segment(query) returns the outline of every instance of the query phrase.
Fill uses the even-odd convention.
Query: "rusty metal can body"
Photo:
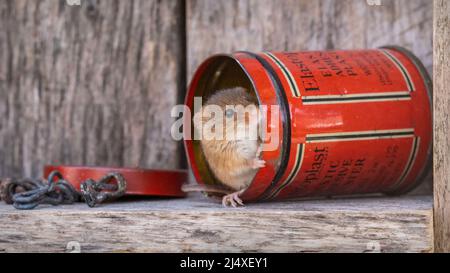
[[[254,93],[261,105],[279,105],[281,112],[279,119],[281,126],[271,130],[279,130],[279,148],[263,153],[262,157],[268,164],[258,172],[249,188],[244,192],[242,198],[247,201],[376,193],[397,194],[406,192],[415,187],[428,170],[431,161],[432,137],[431,82],[421,62],[409,52],[396,46],[370,50],[283,52],[266,52],[262,53],[240,52],[230,55],[216,55],[205,61],[197,70],[190,85],[185,103],[193,112],[193,103],[196,96],[206,97],[218,90],[239,86],[244,87]],[[185,146],[192,171],[198,182],[212,184],[217,182],[207,166],[198,141],[186,139]]]

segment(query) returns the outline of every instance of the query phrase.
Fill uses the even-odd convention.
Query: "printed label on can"
[[[266,192],[264,199],[359,194],[390,191],[402,187],[412,172],[419,156],[422,167],[426,156],[425,152],[430,142],[428,128],[429,122],[423,122],[415,116],[412,100],[418,96],[425,101],[426,97],[425,85],[416,86],[418,81],[423,83],[417,72],[411,70],[411,64],[405,64],[403,57],[395,52],[387,49],[374,50],[279,53],[264,52],[262,55],[273,67],[288,96],[292,122],[291,143],[291,153],[287,170],[282,180]],[[424,109],[424,115],[429,117],[429,109]],[[421,136],[425,141],[425,148],[421,146]],[[416,166],[414,174],[419,171]]]

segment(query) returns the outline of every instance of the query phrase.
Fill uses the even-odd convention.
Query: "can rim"
[[[269,185],[260,196],[258,199],[264,199],[271,194],[272,190],[278,185],[285,174],[288,166],[291,153],[291,144],[292,140],[291,137],[292,133],[291,122],[291,115],[287,97],[283,86],[280,79],[269,63],[261,57],[258,54],[246,51],[239,51],[248,55],[256,60],[261,64],[265,71],[270,77],[269,77],[274,87],[278,103],[280,107],[282,115],[283,131],[283,137],[281,151],[280,165],[279,165],[275,176],[272,181]],[[253,81],[246,69],[242,67],[247,76]],[[250,184],[249,188],[252,186]]]
[[[253,78],[241,62],[238,54],[242,54],[254,60],[264,71],[267,75],[268,79],[275,88],[276,92],[276,101],[280,107],[283,136],[279,139],[283,142],[280,148],[280,164],[276,166],[275,175],[271,178],[270,183],[267,183],[265,188],[260,190],[258,193],[251,197],[245,194],[251,192],[254,187],[257,173],[241,197],[246,201],[253,200],[259,200],[268,194],[281,180],[284,175],[288,165],[290,154],[291,132],[290,111],[287,99],[282,96],[286,96],[279,79],[276,84],[273,73],[271,75],[266,66],[264,66],[259,56],[254,53],[246,51],[237,51],[231,54],[216,54],[211,56],[200,64],[199,68],[195,72],[188,88],[188,92],[186,97],[185,104],[192,110],[193,106],[191,101],[193,94],[195,95],[196,86],[203,75],[204,70],[212,64],[216,58],[226,58],[235,63],[240,69],[253,90],[260,106],[264,104],[261,98],[256,84]],[[191,154],[193,147],[192,140],[185,140],[185,149],[189,164],[198,183],[205,184],[204,178],[201,171],[198,167],[197,159]],[[214,176],[208,166],[210,175]]]
[[[418,57],[409,50],[403,47],[394,45],[387,45],[379,48],[382,49],[388,49],[395,50],[407,56],[415,66],[422,78],[426,89],[430,106],[431,113],[433,113],[433,83],[429,74],[425,67]],[[403,189],[402,188],[387,192],[384,192],[384,194],[393,196],[406,194],[414,190],[421,185],[432,170],[433,164],[433,138],[431,138],[429,146],[427,152],[427,157],[426,162],[419,173],[415,181],[408,186]],[[431,114],[431,124],[433,124],[433,114]]]
[[[226,58],[233,61],[242,71],[250,82],[251,86],[255,91],[254,93],[258,101],[258,104],[261,105],[261,99],[259,95],[256,91],[256,85],[254,81],[248,72],[239,61],[233,53],[229,54],[225,53],[218,53],[210,56],[201,63],[195,71],[192,77],[192,79],[188,86],[188,91],[186,95],[184,103],[193,111],[193,105],[190,104],[191,97],[195,97],[195,89],[198,82],[201,78],[205,69],[216,59],[221,58]],[[196,141],[193,139],[188,140],[184,139],[184,147],[187,159],[197,183],[204,184],[208,184],[202,175],[202,172],[198,168],[198,164],[196,159],[190,152],[193,148],[192,144],[187,143]],[[206,163],[206,168],[208,169],[209,175],[214,178],[213,185],[218,181],[208,165]],[[254,184],[255,180],[253,179],[246,191]],[[201,94],[202,98],[205,94]],[[188,118],[192,119],[192,115]]]

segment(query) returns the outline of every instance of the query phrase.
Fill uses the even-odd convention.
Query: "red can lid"
[[[98,167],[70,166],[44,166],[44,177],[48,177],[51,172],[56,171],[60,172],[66,181],[70,183],[78,190],[80,190],[80,185],[88,179],[99,180],[106,175],[112,173],[120,173],[125,179],[127,183],[127,188],[126,195],[151,196],[174,197],[184,197],[185,193],[181,189],[182,185],[188,180],[188,172],[184,170],[154,170],[135,168],[120,168]]]

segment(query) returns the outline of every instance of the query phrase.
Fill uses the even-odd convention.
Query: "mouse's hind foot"
[[[241,191],[236,192],[223,196],[222,203],[224,207],[229,207],[231,206],[235,208],[243,206],[245,206],[240,196],[244,191],[245,190],[241,190]]]

